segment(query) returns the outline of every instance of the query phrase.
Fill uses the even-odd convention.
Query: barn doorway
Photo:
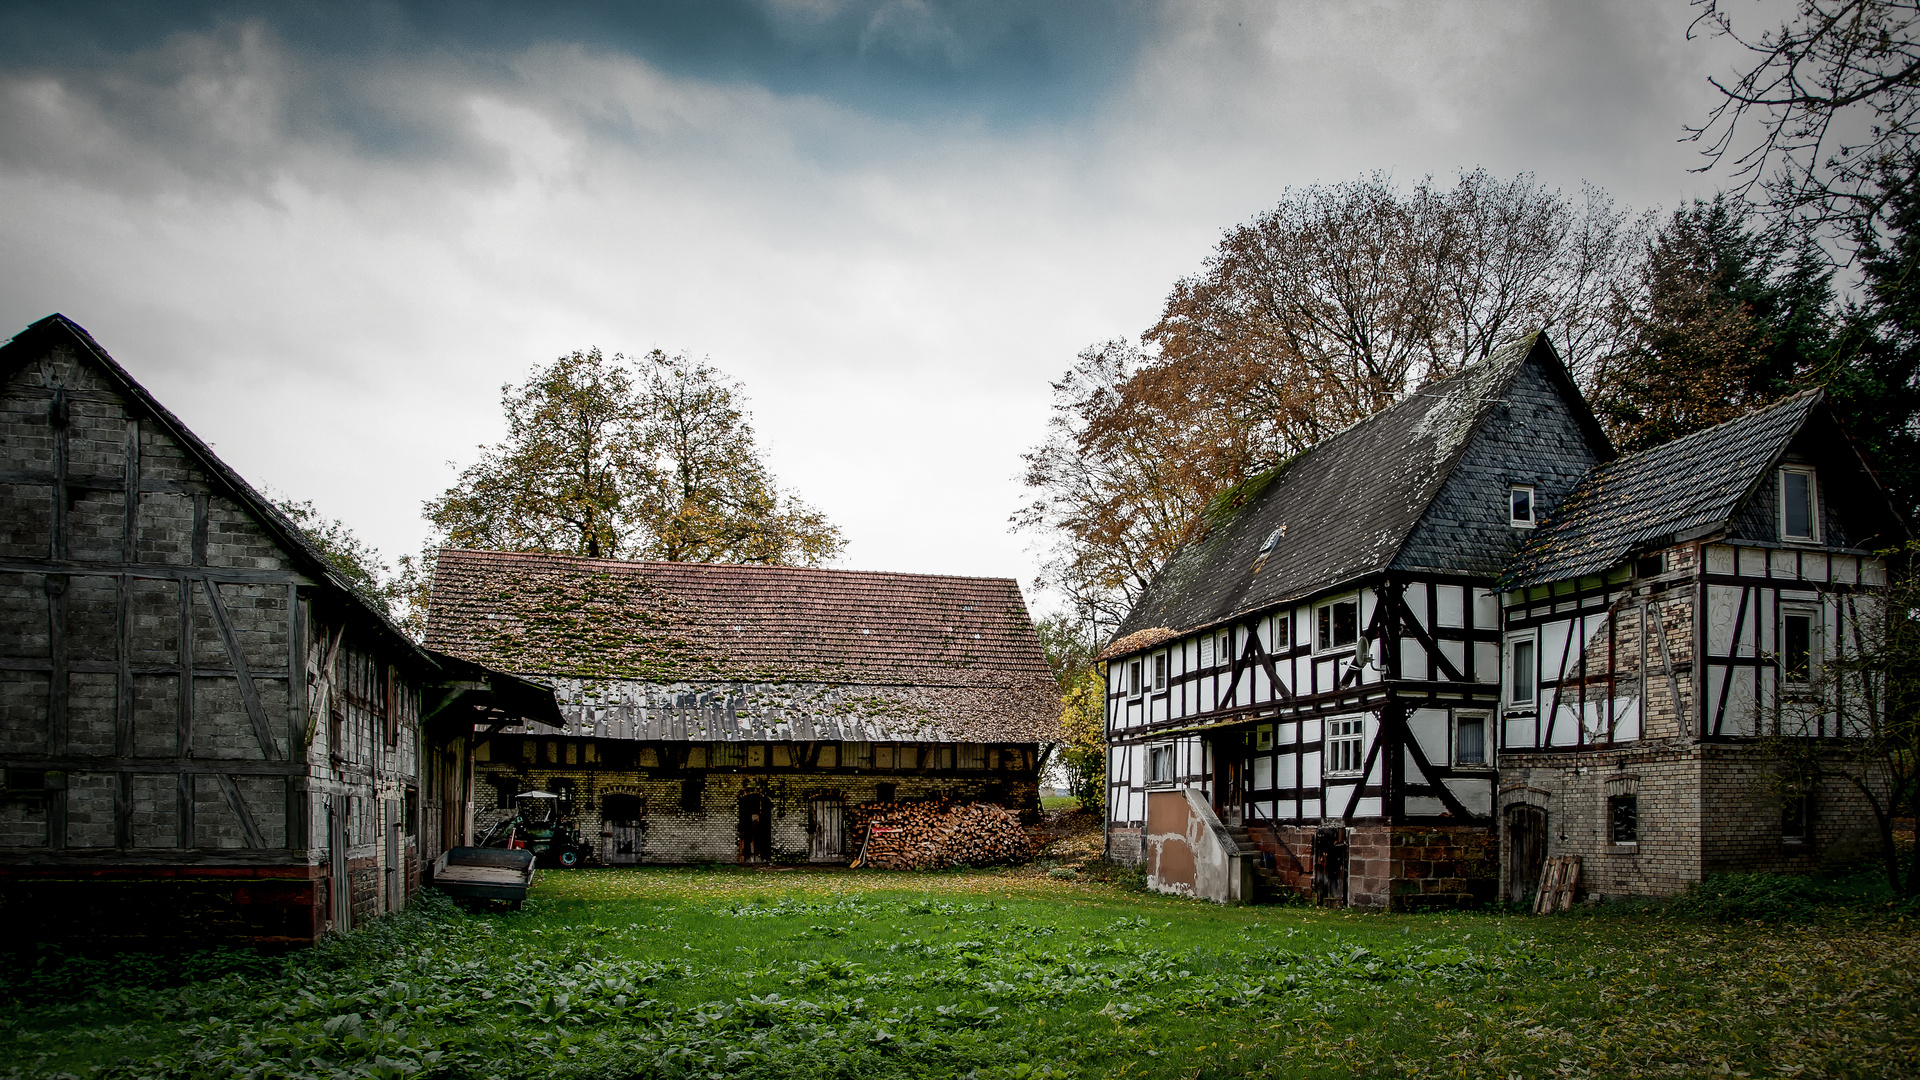
[[[1313,846],[1313,894],[1318,901],[1345,906],[1348,894],[1348,843],[1345,829],[1337,826],[1316,829]]]
[[[738,814],[739,858],[742,863],[763,863],[769,860],[771,843],[771,802],[764,794],[749,793],[740,798]]]
[[[809,824],[810,833],[809,860],[816,863],[831,863],[843,861],[845,857],[844,828],[844,802],[837,796],[815,798],[811,801]]]
[[[328,830],[329,881],[330,916],[335,932],[344,932],[350,929],[352,912],[347,849],[349,827],[346,796],[334,796],[326,803]]]
[[[644,825],[642,821],[643,805],[639,795],[627,793],[613,793],[604,797],[601,808],[602,861],[608,865],[636,865],[642,860]]]
[[[1545,863],[1549,838],[1547,813],[1543,808],[1522,803],[1509,806],[1506,810],[1504,843],[1507,881],[1506,900],[1517,903],[1525,903],[1537,888]]]

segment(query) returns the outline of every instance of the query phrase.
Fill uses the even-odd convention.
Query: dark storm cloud
[[[544,44],[572,44],[634,56],[672,75],[749,82],[781,94],[813,94],[867,111],[907,117],[968,114],[1011,125],[1082,112],[1125,72],[1154,20],[1144,3],[1081,1],[1038,4],[1007,0],[666,0],[658,2],[532,4],[494,0],[442,3],[388,2],[277,4],[215,0],[174,4],[79,3],[10,6],[0,11],[0,64],[64,70],[76,65],[111,66],[123,57],[153,50],[177,33],[214,31],[239,22],[263,26],[295,52],[351,66],[421,56],[459,55],[478,60]],[[376,145],[414,146],[415,125],[381,116],[347,86],[330,86],[338,120]]]

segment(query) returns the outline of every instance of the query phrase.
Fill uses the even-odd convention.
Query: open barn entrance
[[[767,862],[770,856],[771,842],[771,802],[764,794],[749,793],[741,796],[738,814],[739,858],[742,863]]]
[[[604,797],[601,808],[602,861],[609,865],[634,865],[641,861],[643,841],[642,804],[640,796],[630,793],[612,793]]]

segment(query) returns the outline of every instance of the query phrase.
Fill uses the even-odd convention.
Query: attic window
[[[1270,532],[1259,549],[1259,554],[1264,555],[1271,553],[1284,533],[1284,526]]]
[[[1791,467],[1780,470],[1781,534],[1783,540],[1809,542],[1818,542],[1817,490],[1812,469],[1803,467]]]
[[[1516,485],[1510,485],[1509,495],[1510,523],[1515,528],[1533,528],[1537,523],[1535,511],[1534,489],[1532,485]]]

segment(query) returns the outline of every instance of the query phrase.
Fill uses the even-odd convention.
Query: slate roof
[[[1532,334],[1504,347],[1484,360],[1425,388],[1312,447],[1276,470],[1243,507],[1174,555],[1119,627],[1103,659],[1135,651],[1152,642],[1365,578],[1389,568],[1479,429],[1531,357],[1537,361],[1573,407],[1588,442],[1610,456],[1611,448],[1585,408],[1545,334]],[[1275,544],[1263,559],[1259,551],[1270,536]]]
[[[625,738],[926,741],[1052,741],[1058,738],[1059,695],[1016,580],[785,567],[607,560],[534,553],[443,550],[437,560],[427,631],[428,645],[454,655],[552,683],[571,732]]]
[[[1758,411],[1596,468],[1584,479],[1520,551],[1501,580],[1500,588],[1513,589],[1601,573],[1643,550],[1723,527],[1771,471],[1824,398],[1822,391],[1810,390]]]

